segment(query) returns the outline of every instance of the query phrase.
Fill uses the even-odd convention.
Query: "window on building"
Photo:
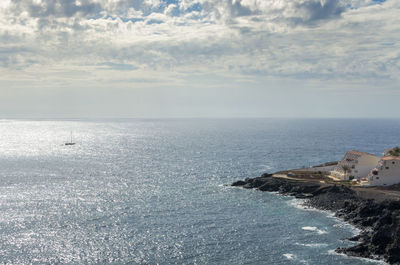
[[[351,168],[354,169],[355,167],[355,165],[352,165]]]

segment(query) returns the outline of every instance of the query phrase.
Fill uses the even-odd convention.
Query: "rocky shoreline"
[[[354,225],[363,231],[358,235],[348,240],[359,242],[355,246],[347,248],[338,248],[336,252],[353,256],[387,261],[390,264],[400,264],[400,202],[397,196],[392,196],[383,192],[381,197],[377,192],[368,188],[355,188],[342,185],[324,183],[317,181],[313,181],[307,180],[303,181],[277,177],[266,173],[261,176],[256,178],[248,178],[242,181],[233,182],[232,186],[271,192],[279,192],[280,194],[294,196],[298,198],[306,199],[306,205],[320,209],[325,210],[333,211],[336,216]]]

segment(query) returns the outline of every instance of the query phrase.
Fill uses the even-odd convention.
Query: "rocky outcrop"
[[[306,199],[306,204],[319,209],[328,210],[335,212],[336,216],[356,226],[362,230],[361,234],[349,239],[360,243],[355,246],[347,248],[340,248],[335,251],[353,256],[375,259],[382,259],[391,264],[400,264],[400,203],[397,199],[380,201],[375,201],[372,195],[370,199],[362,198],[358,196],[356,191],[349,187],[341,185],[327,184],[308,181],[297,181],[288,179],[271,177],[271,174],[264,174],[260,177],[238,181],[231,185],[251,189],[257,189],[262,191],[277,192],[284,194]]]

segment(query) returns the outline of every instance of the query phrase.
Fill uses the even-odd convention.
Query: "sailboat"
[[[72,131],[71,133],[71,138],[70,142],[66,142],[65,145],[75,145],[74,141],[73,143],[72,135]]]

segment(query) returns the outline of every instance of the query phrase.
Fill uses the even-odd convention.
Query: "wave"
[[[328,250],[328,254],[331,255],[337,255],[347,257],[347,258],[360,260],[364,262],[372,263],[377,264],[381,264],[388,265],[389,263],[384,262],[386,261],[370,259],[361,257],[348,256],[348,255],[342,253],[338,253],[334,250]]]
[[[321,235],[322,234],[326,234],[327,232],[328,231],[318,229],[317,227],[309,226],[305,226],[301,228],[306,231],[314,231]]]
[[[308,265],[308,262],[307,261],[302,259],[303,260],[298,259],[296,255],[290,253],[287,253],[283,254],[284,257],[289,260],[295,260],[299,263]]]
[[[333,227],[337,227],[351,231],[352,235],[357,235],[361,233],[361,230],[353,225],[344,221],[341,219],[335,216],[335,213],[330,211],[322,210],[305,205],[305,199],[300,199],[294,198],[290,200],[289,199],[288,204],[298,209],[310,211],[319,212],[324,214],[328,217],[333,219],[338,223],[333,225]]]
[[[297,245],[308,247],[314,248],[327,247],[328,245],[329,244],[323,243],[308,243],[310,244],[302,243],[294,243]]]
[[[303,210],[319,212],[323,213],[329,217],[334,217],[334,213],[330,211],[323,210],[312,207],[305,204],[306,200],[307,199],[300,199],[294,198],[290,200],[289,199],[288,204],[296,208]]]
[[[293,260],[294,258],[294,254],[288,253],[283,254],[284,257],[290,260]]]

